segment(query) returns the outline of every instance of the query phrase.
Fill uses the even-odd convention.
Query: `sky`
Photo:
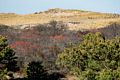
[[[10,13],[25,14],[37,12],[43,11],[53,8],[71,9],[75,9],[89,11],[99,12],[108,13],[119,13],[120,15],[120,0],[0,0],[0,13]]]

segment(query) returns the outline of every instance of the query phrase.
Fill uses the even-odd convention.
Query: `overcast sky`
[[[46,10],[52,8],[56,8],[71,9],[75,9],[84,10],[91,11],[100,12],[115,13],[119,13],[120,15],[120,0],[0,0],[0,13],[12,13],[25,14],[37,12]]]

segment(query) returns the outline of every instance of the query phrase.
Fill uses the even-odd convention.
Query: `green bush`
[[[38,62],[33,61],[32,62],[28,64],[27,71],[27,75],[29,80],[44,80],[45,79],[47,74],[45,69],[44,68],[42,64],[42,62],[36,61]]]
[[[73,74],[77,75],[79,80],[116,80],[120,79],[120,38],[116,37],[117,38],[111,39],[112,40],[102,38],[100,33],[93,34],[89,33],[83,37],[83,41],[78,45],[68,48],[65,49],[62,53],[58,55],[58,60],[57,58],[56,64],[62,67],[68,68]]]
[[[18,68],[16,59],[18,58],[16,57],[15,56],[15,52],[8,46],[7,39],[5,37],[1,36],[0,37],[0,79],[4,79],[5,77],[5,75],[9,74],[7,73],[12,71],[13,72],[17,70]]]

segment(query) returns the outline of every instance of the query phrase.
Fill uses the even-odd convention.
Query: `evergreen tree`
[[[93,34],[89,33],[90,34],[85,35],[82,42],[78,45],[70,47],[71,48],[66,48],[62,53],[58,55],[58,58],[56,62],[59,66],[68,68],[69,70],[73,72],[73,74],[77,75],[79,80],[119,80],[120,78],[120,38],[116,38],[109,40],[110,39],[105,39],[101,37],[100,33]]]
[[[17,57],[15,57],[15,52],[8,46],[7,39],[5,37],[1,36],[0,37],[0,78],[3,79],[5,75],[7,75],[8,72],[12,71],[16,71],[18,69],[17,64],[17,60],[16,62]]]
[[[44,80],[45,79],[47,74],[45,70],[44,69],[43,64],[42,66],[42,62],[36,61],[38,62],[33,61],[32,62],[28,64],[27,71],[27,75],[29,80]]]

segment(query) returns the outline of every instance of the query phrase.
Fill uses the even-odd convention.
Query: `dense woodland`
[[[119,68],[120,49],[120,24],[118,23],[112,23],[106,27],[104,28],[97,29],[91,30],[84,30],[74,31],[68,30],[65,24],[61,21],[51,21],[48,23],[44,24],[40,24],[34,27],[25,29],[15,29],[11,27],[3,25],[0,25],[0,37],[0,76],[1,80],[5,80],[6,78],[18,80],[22,79],[23,80],[58,80],[61,78],[65,78],[66,75],[71,74],[69,75],[74,75],[76,76],[78,80],[119,80],[120,78]],[[15,77],[16,73],[18,74],[19,72],[19,77]],[[98,32],[100,33],[95,33]]]

